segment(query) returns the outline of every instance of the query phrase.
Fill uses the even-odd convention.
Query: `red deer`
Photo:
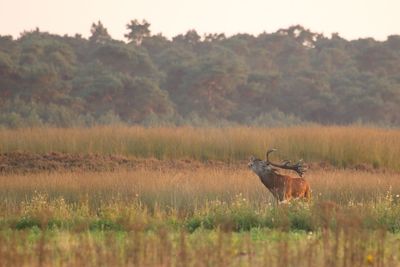
[[[311,190],[307,181],[302,177],[307,168],[303,165],[302,160],[295,164],[290,164],[290,161],[285,161],[281,164],[273,163],[269,160],[269,154],[277,149],[272,149],[267,151],[265,161],[256,158],[252,156],[248,165],[259,177],[261,181],[274,196],[278,202],[283,203],[287,202],[293,199],[298,199],[302,198],[308,200],[311,198]],[[278,173],[274,167],[283,169],[294,170],[299,174],[300,178],[296,178]]]

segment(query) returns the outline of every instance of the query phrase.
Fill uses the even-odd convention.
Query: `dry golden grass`
[[[39,153],[55,152],[115,154],[128,156],[144,162],[132,169],[98,172],[66,171],[0,175],[0,266],[250,266],[398,266],[399,246],[397,233],[400,229],[400,172],[400,131],[357,127],[321,127],[313,126],[275,129],[239,128],[220,129],[120,127],[116,128],[0,130],[0,153],[19,151]],[[272,197],[256,175],[246,168],[246,160],[251,153],[261,157],[269,146],[281,149],[276,158],[304,159],[308,162],[328,162],[339,167],[369,164],[364,172],[347,169],[312,169],[305,175],[313,190],[313,201],[309,203],[297,202],[282,206],[274,206]],[[142,158],[157,158],[165,161],[150,160]]]
[[[393,199],[400,190],[400,173],[375,173],[350,170],[312,170],[306,175],[313,189],[314,201],[310,205],[274,206],[272,198],[256,176],[243,165],[226,165],[211,166],[203,165],[170,167],[166,164],[159,167],[144,165],[141,169],[110,172],[61,172],[0,176],[0,257],[6,266],[100,266],[292,266],[396,266],[396,260],[399,255],[398,236],[387,231],[398,232],[399,199]],[[245,231],[236,233],[230,230]]]
[[[400,173],[375,173],[346,170],[322,171],[310,171],[307,176],[314,193],[314,202],[311,207],[300,205],[276,207],[268,204],[273,199],[254,174],[243,166],[233,168],[228,165],[215,167],[200,165],[194,168],[189,165],[184,168],[168,167],[164,165],[158,169],[146,166],[138,170],[109,172],[66,172],[0,176],[0,266],[316,266],[398,266],[399,248],[398,235],[377,228],[378,223],[367,227],[360,218],[381,219],[381,215],[393,213],[393,226],[398,228],[399,200],[391,200],[383,205],[378,204],[388,200],[388,189],[392,198],[400,189]],[[18,224],[27,219],[38,220],[38,226],[10,230],[15,219]],[[210,231],[201,227],[189,234],[190,229],[199,217],[206,223],[211,219]],[[226,224],[229,219],[241,224],[247,231],[236,233],[231,231]],[[246,223],[256,219],[267,226],[246,229]],[[334,200],[344,212],[334,213],[335,206],[324,200]],[[286,225],[288,218],[296,231],[287,231]],[[329,227],[329,219],[334,219],[336,225]],[[184,217],[178,217],[181,209],[185,210]],[[86,210],[85,200],[91,202]],[[313,223],[315,228],[308,230]]]
[[[209,167],[202,165],[193,168],[189,165],[177,168],[162,166],[158,169],[153,166],[130,171],[124,170],[112,172],[66,172],[0,176],[0,198],[20,200],[30,196],[36,192],[45,192],[52,196],[62,195],[76,200],[81,196],[88,195],[100,201],[105,201],[116,197],[135,198],[137,194],[145,203],[167,205],[174,208],[183,205],[195,206],[212,199],[216,199],[228,201],[238,194],[242,194],[246,198],[262,205],[272,202],[272,196],[261,183],[258,177],[242,164],[236,167],[223,166]],[[319,170],[311,171],[305,176],[311,186],[314,199],[331,200],[340,203],[347,203],[351,201],[370,201],[385,196],[390,189],[392,195],[400,194],[400,173],[379,172],[375,173],[350,170],[333,170],[329,171]]]
[[[215,160],[232,161],[247,159],[251,153],[263,157],[267,148],[274,147],[279,148],[279,157],[294,159],[302,158],[308,162],[317,162],[326,161],[340,167],[353,166],[359,164],[367,164],[377,168],[382,167],[400,171],[400,130],[394,129],[370,128],[353,126],[349,127],[332,126],[328,127],[316,126],[308,127],[274,128],[250,128],[246,127],[228,128],[197,128],[187,127],[165,128],[121,127],[104,127],[67,129],[45,128],[23,129],[16,130],[4,129],[0,130],[0,152],[22,151],[39,153],[54,152],[89,153],[112,154],[124,155],[138,158],[179,159]]]

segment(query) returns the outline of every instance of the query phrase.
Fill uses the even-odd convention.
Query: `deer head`
[[[265,173],[267,172],[271,172],[272,168],[270,165],[269,165],[264,161],[253,156],[251,156],[248,165],[249,168],[253,170],[256,174],[260,175]]]
[[[283,169],[293,170],[297,172],[301,178],[306,171],[307,170],[307,166],[305,166],[301,158],[297,163],[293,164],[288,160],[283,161],[281,164],[274,163],[269,160],[269,154],[277,150],[278,149],[271,149],[267,151],[266,156],[266,164]]]

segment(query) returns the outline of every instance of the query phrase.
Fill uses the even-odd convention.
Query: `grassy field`
[[[0,258],[5,259],[5,266],[31,266],[33,261],[39,266],[89,265],[164,266],[251,266],[397,266],[400,249],[400,197],[400,173],[372,173],[349,170],[311,171],[307,177],[313,189],[313,203],[294,202],[289,205],[277,206],[258,178],[243,166],[235,168],[199,167],[189,165],[183,168],[165,167],[160,169],[148,168],[133,171],[95,172],[71,172],[0,176]]]
[[[279,148],[279,156],[286,159],[297,159],[302,158],[308,162],[327,162],[338,167],[346,167],[361,164],[367,164],[375,168],[385,168],[400,171],[400,130],[359,127],[331,127],[311,126],[309,127],[274,128],[249,128],[245,127],[233,128],[192,128],[188,127],[172,128],[113,127],[65,129],[43,128],[9,130],[5,129],[0,130],[0,152],[21,151],[39,153],[55,152],[112,154],[123,155],[138,158],[155,158],[165,160],[182,159],[234,161],[248,159],[251,153],[263,158],[267,149],[272,147]]]
[[[168,129],[121,128],[0,130],[0,147],[3,158],[10,152],[47,153],[51,152],[117,154],[134,158],[145,163],[131,169],[118,169],[111,171],[45,171],[33,173],[0,173],[0,266],[400,266],[400,173],[398,169],[400,132],[395,130],[360,128],[325,127],[321,128],[256,129],[249,128],[215,129],[174,128]],[[250,154],[262,155],[266,148],[274,146],[280,149],[277,159],[288,156],[292,159],[302,157],[311,162],[330,162],[329,168],[314,167],[305,175],[311,186],[313,198],[310,203],[298,201],[285,205],[277,205],[254,173],[247,169],[245,158]],[[358,164],[370,166],[361,170],[352,168]]]
[[[180,231],[172,232],[164,229],[154,232],[141,232],[137,231],[125,232],[96,231],[86,232],[32,231],[0,232],[0,243],[7,248],[0,251],[1,266],[294,266],[393,266],[398,266],[399,248],[398,236],[380,231],[368,232],[354,228],[349,228],[340,232],[325,231],[320,233],[290,233],[265,229],[253,229],[247,232],[235,233],[218,230],[213,231],[203,230],[190,234]]]

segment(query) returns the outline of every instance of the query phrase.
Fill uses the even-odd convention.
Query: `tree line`
[[[228,37],[223,34],[206,34],[202,37],[193,29],[170,39],[160,34],[152,34],[148,21],[133,20],[127,24],[126,42],[113,39],[100,21],[92,24],[90,37],[49,34],[38,29],[24,32],[17,40],[9,36],[0,36],[0,125],[4,127],[24,127],[46,125],[63,127],[118,123],[152,125],[232,125],[281,126],[307,123],[336,124],[366,123],[389,126],[400,126],[400,35],[389,36],[386,41],[377,41],[371,38],[348,41],[337,34],[328,37],[297,25],[271,33],[262,33],[256,36],[248,34],[238,34]]]

